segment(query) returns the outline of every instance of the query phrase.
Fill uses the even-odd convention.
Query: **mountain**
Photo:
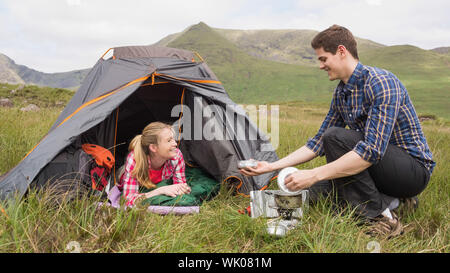
[[[198,52],[205,60],[223,83],[231,98],[239,103],[262,104],[301,100],[302,101],[329,104],[331,97],[331,93],[337,83],[336,81],[330,82],[324,72],[319,70],[317,62],[315,66],[307,65],[281,63],[254,56],[245,49],[226,37],[221,30],[214,29],[203,23],[199,23],[190,27],[181,33],[168,36],[161,45],[186,49]],[[406,87],[419,113],[429,113],[450,118],[450,112],[448,108],[450,79],[448,73],[450,66],[450,57],[442,54],[408,45],[392,46],[386,46],[362,39],[358,41],[362,48],[359,52],[361,63],[368,65],[375,66],[389,70],[398,76]],[[304,32],[305,45],[310,43],[310,35],[314,35],[313,30],[309,33]],[[244,35],[239,31],[234,31],[238,37]]]
[[[225,87],[231,98],[238,103],[249,104],[274,104],[291,101],[301,101],[314,103],[329,104],[333,91],[338,81],[330,82],[325,72],[319,70],[315,55],[310,46],[311,39],[318,32],[313,30],[231,30],[212,28],[202,22],[187,28],[182,32],[169,35],[155,44],[159,45],[185,49],[199,53],[216,74]],[[450,99],[450,78],[448,74],[450,66],[450,56],[446,53],[449,48],[439,48],[431,50],[425,50],[409,45],[387,46],[357,37],[359,56],[363,64],[384,68],[396,74],[407,88],[418,113],[433,114],[450,119],[450,109],[447,104]],[[19,65],[4,55],[0,55],[0,82],[27,83],[68,88],[79,86],[89,69],[60,73],[44,73]]]
[[[315,53],[310,44],[311,40],[320,32],[312,30],[240,30],[218,29],[213,29],[245,51],[249,54],[256,57],[278,62],[315,66],[317,65]],[[357,41],[359,53],[371,49],[383,47],[385,46],[362,38],[355,37]]]
[[[437,53],[450,55],[450,47],[437,47],[439,48],[435,48],[430,51],[433,51]]]
[[[397,45],[395,46],[390,46],[372,50],[363,53],[360,57],[361,61],[365,63],[369,63],[373,65],[378,66],[391,70],[395,70],[398,74],[406,76],[420,76],[425,75],[428,77],[437,77],[448,76],[448,72],[450,68],[450,56],[442,56],[442,54],[409,45]]]
[[[181,48],[198,52],[212,69],[221,81],[232,99],[240,103],[260,104],[298,100],[320,102],[326,101],[332,90],[332,84],[325,79],[325,75],[316,67],[287,64],[260,59],[249,54],[205,24],[199,23],[173,38],[166,45],[170,47]]]
[[[23,65],[18,65],[11,59],[5,55],[0,53],[0,82],[16,84],[32,84],[42,86],[47,86],[59,88],[75,89],[79,87],[90,69],[75,70],[73,71],[57,73],[46,73],[35,70]]]
[[[15,69],[15,65],[14,61],[5,55],[1,54],[0,55],[0,82],[6,83],[17,84],[23,84],[25,83],[23,79],[16,73]]]
[[[310,43],[314,36],[320,32],[313,30],[240,30],[230,29],[210,28],[235,45],[249,55],[262,59],[278,62],[312,66],[316,66],[317,64],[314,50],[311,48]],[[355,37],[358,45],[358,51],[361,52],[377,48],[384,47],[384,45],[365,39]],[[170,35],[157,42],[156,45],[166,46],[188,31],[189,28],[182,32]]]

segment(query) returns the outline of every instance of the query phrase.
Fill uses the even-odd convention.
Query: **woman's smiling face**
[[[150,144],[155,149],[149,149],[158,155],[159,156],[166,160],[170,159],[176,156],[177,154],[177,144],[174,138],[174,134],[173,130],[168,128],[165,128],[161,130],[161,131],[158,135],[158,145]]]

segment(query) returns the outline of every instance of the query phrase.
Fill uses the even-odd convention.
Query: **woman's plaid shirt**
[[[322,140],[322,136],[326,129],[334,126],[339,127],[347,126],[353,130],[364,132],[364,140],[358,142],[353,150],[365,160],[373,164],[377,163],[383,156],[389,143],[405,149],[408,153],[420,162],[432,173],[435,163],[432,159],[432,155],[422,131],[418,117],[406,89],[397,77],[391,72],[374,67],[364,66],[359,62],[347,84],[340,82],[335,90],[329,111],[317,134],[307,142],[306,146],[316,153],[322,156],[324,154]]]
[[[120,177],[120,181],[118,187],[123,193],[124,198],[125,197],[127,206],[133,206],[137,197],[138,197],[144,194],[139,193],[139,184],[136,178],[133,177],[131,173],[133,170],[136,164],[134,157],[134,153],[132,150],[128,155],[126,159],[124,174]],[[177,155],[173,158],[165,162],[162,168],[162,180],[168,179],[173,177],[173,184],[186,183],[185,172],[185,164],[183,156],[180,150],[177,148]],[[148,163],[150,167],[150,159]]]

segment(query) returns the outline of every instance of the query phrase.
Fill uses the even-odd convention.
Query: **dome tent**
[[[23,160],[0,179],[0,200],[11,199],[15,193],[22,197],[49,165],[70,149],[79,149],[83,143],[92,143],[108,148],[115,156],[117,169],[124,162],[130,140],[152,121],[162,121],[173,124],[179,134],[177,138],[181,150],[187,164],[199,167],[221,182],[230,182],[236,185],[238,193],[247,194],[252,190],[259,190],[264,188],[276,173],[270,173],[253,177],[242,176],[237,169],[238,160],[253,158],[259,160],[274,161],[279,159],[267,138],[246,115],[244,110],[231,100],[221,83],[203,60],[196,62],[194,52],[172,48],[153,46],[129,46],[113,48],[113,57],[106,59],[102,56],[88,74],[83,83],[57,119],[49,131],[35,147],[25,156]],[[214,127],[214,138],[201,134],[205,131],[205,126]],[[205,116],[205,109],[215,112]]]

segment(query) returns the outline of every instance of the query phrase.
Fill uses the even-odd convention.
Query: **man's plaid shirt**
[[[432,173],[435,163],[432,159],[432,155],[421,128],[419,120],[406,89],[397,77],[391,72],[374,67],[364,66],[359,62],[347,84],[340,82],[335,90],[329,111],[317,134],[307,142],[306,146],[316,153],[322,156],[324,154],[322,140],[322,136],[326,129],[334,126],[339,127],[347,126],[353,130],[364,132],[364,140],[358,142],[353,150],[365,160],[373,164],[377,163],[383,156],[389,143],[405,149],[408,153],[420,162]]]

